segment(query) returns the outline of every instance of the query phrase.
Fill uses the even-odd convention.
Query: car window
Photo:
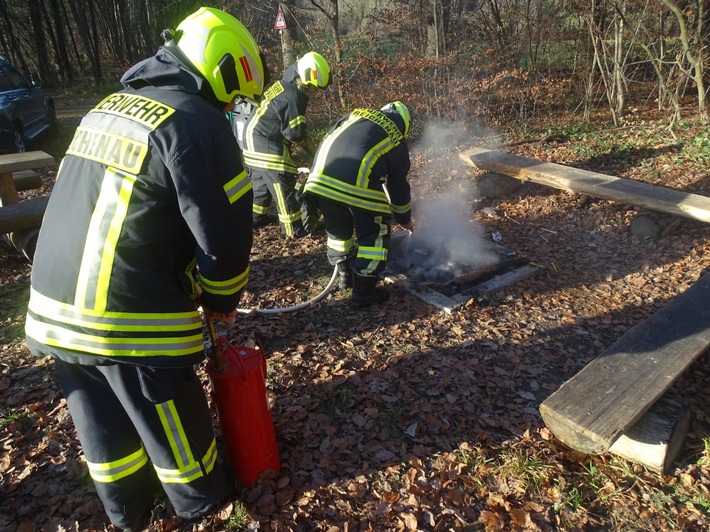
[[[0,91],[4,91],[11,90],[14,88],[9,78],[5,75],[4,71],[0,66]]]
[[[13,67],[9,65],[4,65],[2,69],[9,79],[11,85],[9,89],[25,89],[30,88],[30,86],[23,76]]]

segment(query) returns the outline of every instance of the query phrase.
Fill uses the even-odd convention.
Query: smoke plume
[[[441,280],[462,275],[475,269],[493,264],[497,261],[497,254],[490,249],[490,241],[486,239],[484,229],[472,219],[473,208],[477,195],[471,176],[458,157],[458,153],[467,147],[463,143],[467,137],[470,147],[472,136],[457,124],[429,122],[411,150],[413,158],[423,158],[425,164],[417,166],[416,173],[410,176],[412,191],[412,213],[417,227],[412,235],[396,235],[391,247],[390,260],[394,267],[412,277],[430,280]]]

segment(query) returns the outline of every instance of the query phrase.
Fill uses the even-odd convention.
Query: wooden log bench
[[[21,171],[13,172],[12,177],[17,191],[25,191],[39,188],[42,186],[42,182],[40,174],[33,170],[23,170]]]
[[[610,200],[652,211],[706,222],[710,222],[710,197],[652,185],[644,182],[625,179],[561,165],[518,156],[504,152],[475,147],[459,153],[459,158],[467,165],[518,179],[522,181],[530,181],[563,190]],[[666,228],[661,226],[662,219],[650,217],[642,211],[638,214],[644,217],[643,222],[638,224],[638,233],[647,236],[661,236]],[[649,223],[660,222],[655,231],[651,231]],[[632,222],[632,231],[636,230]]]
[[[5,234],[8,241],[31,262],[34,251],[34,247],[47,203],[47,198],[31,199],[21,201],[17,191],[27,190],[41,186],[41,178],[35,170],[51,166],[55,164],[54,158],[42,150],[4,155],[0,155],[0,234]]]
[[[38,228],[41,224],[48,200],[47,196],[42,198],[30,199],[14,204],[4,205],[0,208],[0,234],[11,233],[27,229]]]
[[[631,329],[549,397],[540,406],[540,412],[547,426],[557,438],[569,447],[588,454],[614,453],[642,464],[652,470],[662,473],[667,471],[681,447],[689,422],[687,409],[673,397],[671,387],[691,364],[709,349],[710,337],[710,273],[703,276],[689,288],[647,319]]]

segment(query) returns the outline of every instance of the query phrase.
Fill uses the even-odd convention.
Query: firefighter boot
[[[278,215],[271,213],[265,214],[253,214],[253,228],[261,227],[278,223]]]
[[[383,287],[377,287],[378,276],[363,275],[353,270],[353,288],[350,306],[357,308],[367,307],[372,305],[381,303],[385,301],[389,298],[389,292]]]
[[[343,290],[353,287],[353,273],[350,267],[352,260],[346,260],[337,264],[338,274],[338,289]]]
[[[291,230],[291,235],[288,235],[286,229],[284,225],[281,226],[281,235],[288,238],[301,239],[309,234],[304,227],[302,222],[303,221],[299,220],[292,223]]]

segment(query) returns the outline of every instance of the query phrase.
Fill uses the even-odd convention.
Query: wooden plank
[[[536,274],[540,269],[536,266],[527,264],[483,282],[461,292],[459,296],[470,298],[472,297],[479,299],[514,283]]]
[[[493,274],[499,272],[504,273],[513,268],[529,262],[529,258],[521,257],[508,258],[489,266],[483,267],[457,277],[445,284],[444,288],[449,289],[453,289],[457,292],[461,291],[463,286],[473,284],[484,276]]]
[[[0,234],[8,233],[40,226],[48,201],[48,197],[25,200],[19,203],[7,205],[0,207]]]
[[[37,150],[26,152],[0,155],[0,173],[10,173],[18,171],[31,169],[34,170],[45,167],[51,166],[55,164],[54,158],[50,155],[42,151]]]
[[[615,201],[620,203],[647,208],[653,210],[706,222],[710,222],[710,197],[652,185],[642,182],[624,179],[561,165],[522,157],[504,152],[475,147],[459,154],[460,159],[467,165],[508,175],[524,181],[528,180],[555,188]]]
[[[42,182],[40,174],[33,170],[23,170],[21,171],[13,172],[12,177],[17,191],[24,191],[39,188],[42,186]]]
[[[684,292],[643,322],[632,328],[575,376],[566,382],[540,405],[540,411],[544,421],[556,437],[570,447],[589,454],[605,453],[621,435],[630,429],[669,388],[672,384],[710,345],[710,275],[705,275]]]
[[[408,277],[402,274],[397,274],[385,277],[385,282],[396,284],[415,296],[427,303],[449,314],[465,302],[455,300],[430,288],[414,282]]]
[[[610,453],[628,460],[638,463],[659,474],[667,474],[681,449],[690,425],[690,411],[684,401],[676,394],[669,391],[658,401],[626,432],[619,437],[609,449]]]

